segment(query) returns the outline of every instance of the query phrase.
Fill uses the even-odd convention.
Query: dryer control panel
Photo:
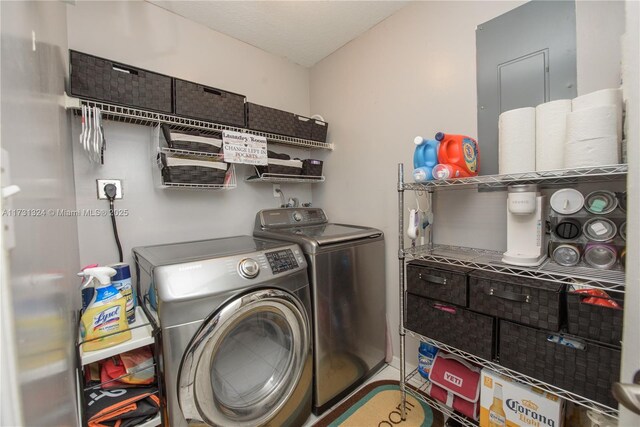
[[[299,267],[298,258],[300,258],[299,250],[295,250],[298,252],[297,257],[291,249],[285,249],[281,250],[272,252],[266,252],[265,255],[273,273],[276,274],[295,269]]]

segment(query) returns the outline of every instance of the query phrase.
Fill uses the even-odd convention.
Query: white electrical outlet
[[[123,195],[122,190],[122,181],[117,179],[97,179],[97,191],[98,199],[108,199],[106,194],[103,188],[108,184],[112,184],[116,186],[116,194],[115,199],[122,199]]]
[[[280,185],[278,184],[273,184],[273,197],[276,198],[280,198]]]

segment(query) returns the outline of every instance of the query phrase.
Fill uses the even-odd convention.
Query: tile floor
[[[341,401],[335,405],[334,405],[332,409],[328,410],[319,417],[312,414],[303,426],[304,427],[310,427],[317,421],[331,412],[331,410],[341,404],[342,402],[350,397],[363,387],[372,382],[382,380],[399,380],[400,376],[399,370],[394,367],[390,365],[386,365],[380,369],[380,371],[372,377],[364,384],[359,388],[346,397]]]

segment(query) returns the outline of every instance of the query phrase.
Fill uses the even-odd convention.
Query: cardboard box
[[[487,427],[504,426],[511,427],[562,427],[564,423],[564,400],[539,389],[518,383],[484,367],[481,372],[480,413],[480,427]]]

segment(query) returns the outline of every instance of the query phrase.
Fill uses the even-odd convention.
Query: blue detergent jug
[[[416,147],[414,153],[414,169],[413,173],[414,181],[419,183],[429,181],[433,179],[432,169],[438,162],[438,155],[439,141],[431,139],[425,139],[418,135],[414,140]]]
[[[419,347],[418,362],[418,371],[423,378],[428,379],[430,372],[432,366],[436,355],[438,351],[438,348],[429,344],[425,342],[421,342]]]

